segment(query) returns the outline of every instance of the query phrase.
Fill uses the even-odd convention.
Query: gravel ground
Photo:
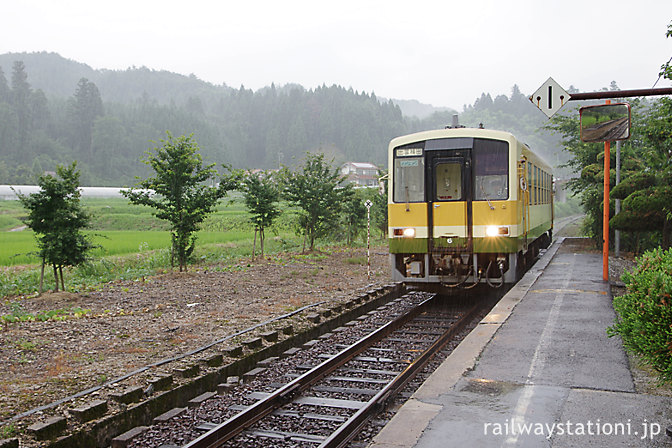
[[[84,317],[55,321],[13,323],[0,330],[0,357],[3,361],[3,372],[0,378],[0,423],[18,414],[88,388],[100,385],[140,367],[184,353],[259,323],[309,304],[326,301],[325,309],[346,300],[363,289],[388,283],[389,273],[386,248],[372,250],[372,278],[367,280],[366,249],[341,250],[334,249],[311,256],[285,253],[252,263],[245,260],[234,266],[193,267],[190,273],[171,273],[148,278],[106,284],[99,291],[80,294],[64,293],[48,293],[36,298],[13,298],[0,304],[0,314],[12,312],[12,303],[19,303],[26,313],[78,307],[90,310]],[[147,377],[160,374],[160,367],[148,373],[137,375],[118,386],[123,387],[146,383]],[[56,412],[52,410],[39,413],[15,423],[15,431]]]

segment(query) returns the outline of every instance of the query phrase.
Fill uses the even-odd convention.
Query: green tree
[[[364,204],[368,198],[367,189],[361,189],[357,190],[353,190],[353,194],[346,197],[342,205],[343,209],[343,218],[347,244],[352,245],[362,230],[366,227],[367,221],[367,210]]]
[[[28,76],[25,70],[25,64],[21,61],[15,61],[13,66],[12,79],[12,102],[18,118],[18,134],[19,140],[17,149],[20,155],[25,150],[29,132],[30,116],[30,107],[31,87],[27,80]]]
[[[98,89],[96,85],[85,78],[81,78],[78,83],[74,96],[70,101],[69,105],[74,129],[74,140],[82,155],[86,156],[89,162],[93,161],[92,142],[92,135],[95,119],[104,114],[102,100]]]
[[[373,204],[370,211],[372,223],[372,227],[380,231],[382,239],[387,236],[388,228],[388,200],[387,191],[388,185],[388,178],[386,170],[379,170],[379,178],[382,183],[382,186],[380,190],[375,192],[370,199],[372,200]]]
[[[251,215],[250,220],[253,224],[255,228],[255,233],[252,258],[256,257],[256,245],[257,233],[259,236],[261,257],[263,258],[264,254],[265,229],[271,226],[274,220],[279,216],[281,212],[279,208],[280,192],[277,181],[272,172],[246,172],[240,172],[240,188],[243,194],[245,204],[248,210]]]
[[[610,226],[619,230],[635,232],[653,232],[658,237],[662,232],[662,247],[669,248],[672,242],[672,179],[672,99],[664,97],[654,103],[641,116],[637,117],[641,124],[637,125],[630,146],[635,146],[636,150],[629,170],[626,170],[622,183],[612,190],[612,197],[623,200],[622,212],[610,219]],[[660,76],[672,80],[672,68],[669,61],[661,67]],[[669,24],[666,38],[672,37],[672,24]]]
[[[339,216],[346,198],[352,194],[352,186],[338,187],[342,180],[337,168],[333,168],[325,159],[324,154],[312,154],[308,153],[300,170],[292,172],[288,168],[283,166],[281,170],[281,175],[284,197],[292,204],[299,208],[298,232],[308,239],[309,249],[313,252],[316,239],[323,237],[338,226]]]
[[[59,290],[59,275],[61,288],[65,290],[63,275],[63,266],[76,266],[86,261],[88,251],[93,247],[83,231],[90,224],[90,217],[82,208],[80,203],[79,180],[79,172],[76,168],[76,161],[66,168],[62,166],[57,167],[58,178],[48,175],[41,175],[38,181],[40,192],[27,195],[17,194],[20,200],[29,213],[25,224],[35,233],[42,262],[42,274],[40,284],[40,294],[42,290],[42,282],[45,264],[51,264],[53,268],[55,281],[55,291]]]
[[[659,78],[663,77],[667,79],[672,79],[672,57],[670,60],[661,66],[661,69],[659,73]],[[672,37],[672,21],[667,28],[666,37],[668,38]]]
[[[671,246],[672,222],[670,215],[672,208],[672,100],[664,97],[655,103],[642,118],[643,124],[640,128],[640,139],[635,161],[623,177],[623,182],[612,190],[612,196],[616,199],[623,199],[623,206],[621,212],[610,220],[610,225],[616,229],[626,231],[662,231],[662,244],[665,249]]]
[[[583,226],[585,231],[597,244],[601,241],[602,229],[602,211],[601,207],[603,195],[603,169],[604,145],[599,143],[585,143],[580,140],[578,113],[578,107],[561,114],[556,114],[544,128],[560,136],[560,143],[566,152],[571,155],[566,165],[573,173],[578,173],[579,177],[572,178],[568,183],[568,187],[581,198],[581,204],[586,214]],[[614,181],[616,176],[611,176],[610,180]]]
[[[4,102],[11,103],[11,92],[4,72],[0,66],[0,103]]]
[[[169,221],[171,225],[172,253],[172,261],[177,260],[180,272],[187,270],[187,263],[195,247],[196,234],[199,225],[213,209],[216,204],[234,185],[230,182],[222,182],[217,188],[205,185],[216,173],[215,164],[204,166],[197,144],[192,140],[192,135],[175,138],[167,131],[167,140],[161,140],[162,145],[147,153],[147,158],[143,161],[154,170],[155,175],[137,183],[139,189],[133,189],[122,192],[132,203],[149,206],[157,210],[153,213],[159,218]]]

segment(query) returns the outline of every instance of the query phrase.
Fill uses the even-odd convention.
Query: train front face
[[[390,260],[393,280],[428,285],[467,286],[485,282],[495,285],[516,282],[516,254],[520,251],[522,210],[518,207],[518,163],[520,145],[511,134],[497,131],[461,128],[422,132],[393,139],[389,148],[390,183],[388,203]]]

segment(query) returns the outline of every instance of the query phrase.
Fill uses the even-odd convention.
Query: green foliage
[[[672,221],[667,218],[672,202],[672,99],[662,98],[654,103],[642,118],[643,126],[638,126],[640,138],[634,142],[633,151],[638,162],[631,170],[626,169],[623,182],[614,192],[614,197],[623,199],[623,207],[620,214],[610,219],[610,225],[619,230],[632,231],[653,231],[662,233],[662,244],[664,248],[670,247],[672,228]]]
[[[645,189],[635,191],[626,197],[623,203],[623,208],[621,212],[610,220],[610,225],[617,229],[627,231],[648,231],[654,229],[662,229],[666,230],[667,213],[667,209],[672,203],[672,187],[668,186],[657,187],[649,187]]]
[[[611,195],[616,199],[620,199],[622,200],[626,198],[631,194],[639,190],[643,190],[654,186],[657,180],[655,174],[649,171],[645,171],[643,172],[634,172],[611,190]]]
[[[366,242],[367,214],[367,210],[364,203],[368,200],[373,204],[369,210],[370,218],[370,230],[372,239],[376,237],[377,231],[383,239],[387,232],[387,197],[376,188],[356,188],[352,196],[343,203],[343,231],[339,230],[339,237],[345,232],[348,245],[352,245],[360,235]]]
[[[75,318],[79,318],[84,317],[92,311],[88,309],[83,309],[79,307],[75,307],[67,309],[60,309],[44,311],[40,311],[35,313],[28,313],[24,312],[20,304],[16,302],[10,304],[11,314],[0,315],[0,319],[5,327],[9,324],[20,322],[33,322],[60,321]],[[21,341],[19,345],[22,350],[34,350],[36,346],[35,343]]]
[[[91,162],[93,161],[93,151],[92,142],[94,123],[97,117],[104,115],[102,100],[99,91],[96,85],[85,78],[81,78],[78,83],[74,96],[69,103],[69,111],[73,122],[72,126],[75,132],[74,138],[81,155]]]
[[[96,289],[102,284],[116,280],[136,280],[167,271],[171,267],[170,238],[165,232],[117,232],[106,242],[110,249],[108,254],[118,250],[126,255],[106,256],[91,260],[67,271],[71,280],[68,289],[74,292]],[[193,257],[197,263],[209,264],[208,269],[231,270],[239,267],[239,258],[250,257],[252,253],[251,241],[252,237],[251,231],[243,232],[229,232],[224,233],[218,232],[199,232],[199,245],[194,251]],[[40,278],[40,270],[33,268],[0,269],[0,297],[34,294],[37,290]],[[268,239],[265,252],[269,254],[300,250],[301,242],[286,232],[282,232],[279,236]],[[161,249],[145,250],[151,246],[155,236],[159,236],[166,242]]]
[[[153,207],[157,218],[170,221],[173,256],[177,259],[180,271],[186,270],[187,263],[194,249],[198,226],[213,209],[217,202],[233,185],[228,182],[223,182],[217,187],[210,187],[203,184],[211,179],[216,172],[213,164],[204,167],[197,146],[191,137],[182,136],[175,139],[168,133],[168,140],[161,140],[162,145],[147,153],[146,163],[151,166],[155,173],[155,177],[149,177],[137,184],[142,190],[130,190],[121,192],[133,203]]]
[[[16,435],[18,432],[18,430],[14,423],[9,423],[0,427],[0,439],[7,439],[11,437]]]
[[[379,171],[379,179],[381,179],[383,184],[381,191],[370,191],[370,198],[374,205],[371,207],[372,235],[373,233],[373,229],[377,229],[380,233],[381,238],[385,238],[387,236],[388,228],[388,204],[387,202],[388,198],[387,194],[388,190],[388,177],[386,169]]]
[[[272,86],[254,91],[210,84],[199,79],[141,67],[123,71],[97,70],[51,53],[0,55],[0,64],[7,74],[14,60],[25,60],[26,86],[36,100],[32,109],[23,150],[19,150],[19,113],[14,101],[0,99],[0,147],[9,149],[0,162],[0,184],[31,184],[35,182],[35,169],[53,170],[56,165],[78,159],[84,185],[132,185],[136,176],[145,177],[149,172],[139,160],[150,141],[159,140],[167,128],[177,135],[194,133],[204,158],[218,164],[226,163],[236,167],[271,169],[281,164],[290,165],[307,151],[323,151],[338,164],[348,161],[369,161],[383,168],[387,162],[386,147],[393,137],[421,130],[442,128],[451,122],[453,112],[438,112],[424,120],[403,116],[400,107],[371,93],[360,92],[334,85],[307,89],[297,85]],[[466,105],[460,117],[462,124],[473,127],[483,122],[486,128],[510,131],[556,165],[565,161],[553,150],[557,148],[556,139],[537,131],[546,119],[514,85],[510,96],[498,95],[493,99],[485,93],[472,105]],[[87,153],[81,137],[86,141],[89,124],[80,128],[74,118],[72,104],[80,95],[82,78],[98,88],[103,101],[102,114],[92,113],[91,144]],[[31,85],[44,88],[46,96],[42,95]]]
[[[308,153],[300,170],[292,172],[287,167],[283,167],[280,174],[285,199],[299,209],[299,215],[297,232],[304,235],[309,240],[309,249],[313,251],[316,239],[328,235],[334,228],[338,227],[340,215],[344,205],[353,194],[352,184],[348,184],[344,187],[338,187],[343,179],[340,175],[337,168],[333,168],[325,159],[324,154],[312,154]]]
[[[250,220],[254,227],[255,231],[255,240],[253,250],[253,259],[256,254],[256,235],[259,233],[261,258],[264,256],[265,229],[271,226],[281,212],[279,208],[280,190],[274,174],[271,171],[263,172],[240,171],[234,175],[238,180],[239,189],[242,191],[244,202],[250,215]]]
[[[76,161],[68,167],[57,167],[58,179],[50,175],[42,175],[38,182],[41,190],[28,196],[19,194],[19,199],[29,213],[25,224],[35,233],[40,257],[44,262],[52,265],[56,279],[56,290],[58,290],[58,273],[60,273],[62,287],[64,288],[62,269],[66,266],[76,266],[86,261],[88,251],[93,247],[87,236],[83,233],[83,229],[89,226],[90,218],[80,205],[79,178],[79,173],[76,168]]]
[[[672,240],[672,172],[672,99],[664,97],[654,103],[642,118],[642,126],[638,127],[641,136],[638,142],[635,137],[636,157],[630,160],[635,163],[626,164],[626,173],[623,184],[618,186],[613,193],[614,197],[623,199],[623,210],[610,220],[610,225],[619,230],[644,231],[658,233],[662,233],[662,244],[664,248],[670,247]],[[669,61],[661,67],[659,76],[672,80],[672,68]],[[672,37],[672,23],[667,28],[666,38]]]
[[[615,187],[615,176],[616,156],[615,145],[611,144],[610,177],[610,230],[619,230],[630,233],[622,236],[621,242],[624,249],[638,251],[643,247],[650,248],[659,245],[661,234],[664,246],[669,246],[671,226],[666,218],[671,198],[672,175],[670,161],[672,139],[669,131],[672,127],[672,103],[665,99],[651,103],[645,100],[632,99],[632,138],[623,143],[621,150],[621,183]],[[604,161],[604,143],[585,143],[580,140],[576,112],[572,112],[568,115],[555,115],[546,127],[553,132],[560,135],[562,144],[571,156],[566,165],[581,176],[568,182],[569,187],[580,199],[585,212],[584,231],[599,245],[602,240]],[[615,199],[623,199],[621,213],[615,217]]]
[[[297,85],[264,88],[254,92],[245,88],[235,89],[222,85],[216,86],[191,77],[141,68],[132,68],[125,71],[98,71],[51,53],[0,55],[0,66],[10,67],[14,60],[25,60],[16,83],[22,102],[15,101],[7,82],[6,94],[0,93],[0,146],[3,150],[3,159],[0,163],[0,184],[34,184],[36,160],[43,170],[54,170],[56,165],[78,159],[84,185],[131,185],[136,177],[145,177],[149,172],[139,160],[150,141],[157,141],[168,128],[176,135],[194,133],[204,158],[218,164],[228,163],[234,166],[269,169],[301,157],[306,150],[327,152],[340,163],[350,160],[367,160],[383,166],[386,162],[385,148],[391,138],[407,132],[410,128],[399,108],[390,101],[382,102],[373,95],[334,86],[307,90]],[[102,106],[95,101],[98,97],[95,87],[99,90]],[[47,96],[32,85],[43,86]]]
[[[364,204],[368,198],[367,191],[369,189],[358,189],[353,191],[355,192],[348,197],[342,205],[343,209],[343,223],[345,230],[347,245],[352,245],[355,240],[358,236],[366,227],[367,210]]]
[[[670,60],[661,66],[661,69],[659,73],[659,77],[662,77],[666,79],[672,79],[672,57]],[[670,23],[667,28],[666,37],[668,38],[672,37],[672,23]]]
[[[575,196],[570,196],[565,203],[555,201],[553,205],[554,205],[554,215],[555,219],[558,219],[575,215],[579,215],[583,214],[580,202]]]
[[[661,376],[664,381],[672,382],[672,250],[665,251],[659,248],[645,253],[638,261],[638,265],[632,273],[627,273],[622,277],[628,290],[625,295],[614,298],[614,308],[620,317],[608,330],[609,336],[620,335],[626,348],[634,353],[641,355]]]
[[[19,200],[17,201],[0,200],[0,232],[8,231],[23,226],[22,217],[25,217],[26,212]]]

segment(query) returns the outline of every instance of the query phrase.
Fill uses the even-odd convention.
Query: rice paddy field
[[[92,227],[88,232],[93,243],[97,246],[90,254],[93,258],[141,253],[170,247],[170,236],[167,223],[154,217],[150,208],[132,205],[125,199],[98,199],[82,199],[83,206],[92,215]],[[39,259],[35,256],[36,244],[34,235],[30,229],[25,229],[21,219],[27,215],[19,201],[0,201],[0,266],[13,266],[39,263]],[[253,238],[254,232],[248,221],[249,217],[242,203],[235,198],[219,205],[217,209],[204,223],[202,231],[198,232],[198,245],[212,245],[239,243]],[[275,233],[281,232],[282,222],[280,222]]]
[[[92,218],[92,226],[87,231],[92,241],[96,246],[90,253],[90,262],[76,268],[69,268],[66,274],[66,288],[72,290],[95,288],[96,284],[117,279],[136,278],[152,274],[170,268],[170,247],[171,243],[168,223],[154,217],[150,207],[132,205],[124,198],[82,198],[82,204]],[[40,259],[35,255],[37,248],[34,233],[25,227],[22,220],[28,214],[18,200],[0,200],[0,298],[20,294],[30,294],[36,291],[39,281]],[[234,194],[219,203],[215,211],[208,216],[197,236],[196,249],[194,253],[195,263],[218,264],[226,266],[252,254],[254,231],[241,197]],[[302,240],[293,233],[293,212],[285,207],[286,212],[281,215],[272,228],[266,230],[265,252],[270,254],[284,251],[301,250]],[[47,277],[45,288],[50,289],[54,280]]]

